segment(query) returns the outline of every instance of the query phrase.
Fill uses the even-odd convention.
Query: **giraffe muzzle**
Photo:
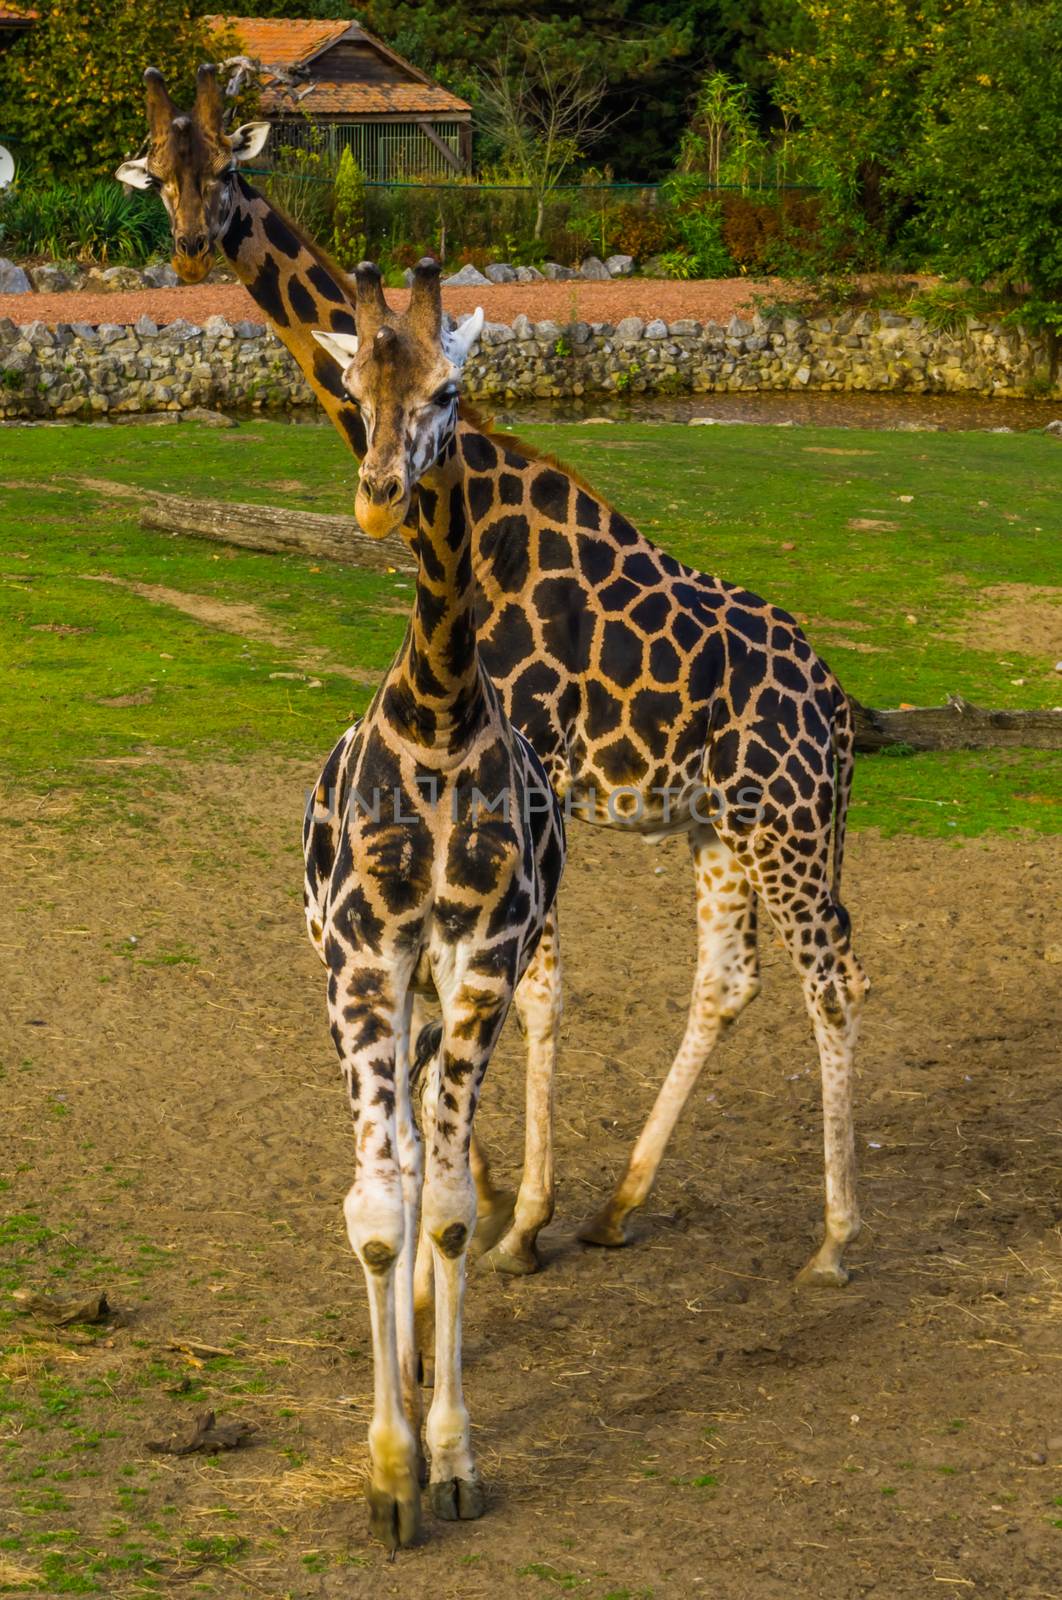
[[[205,242],[200,254],[187,254],[176,248],[171,260],[173,269],[182,284],[192,285],[202,283],[209,273],[212,265],[212,252]]]
[[[373,539],[384,539],[402,525],[409,507],[410,492],[399,478],[393,475],[383,475],[379,479],[362,473],[355,502],[355,516],[363,532]]]

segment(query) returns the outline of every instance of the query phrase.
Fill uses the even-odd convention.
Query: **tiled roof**
[[[346,114],[364,115],[429,114],[436,115],[467,116],[470,109],[467,103],[438,86],[415,83],[375,84],[334,84],[322,82],[297,102],[300,110],[312,116]],[[278,116],[293,110],[293,100],[285,92],[265,88],[261,98],[261,110],[266,115]]]
[[[235,33],[245,54],[269,66],[292,68],[308,63],[305,80],[299,90],[314,86],[296,101],[285,87],[266,77],[261,98],[261,111],[268,116],[281,116],[298,108],[312,116],[448,115],[468,119],[470,105],[438,85],[424,79],[424,75],[355,22],[229,17],[216,15],[204,19],[214,28],[226,27]],[[376,48],[382,57],[409,71],[412,81],[360,83],[316,78],[316,57],[345,36]]]
[[[345,32],[350,24],[341,20],[295,20],[253,17],[227,17],[215,15],[205,19],[213,30],[225,25],[236,33],[246,54],[264,64],[291,67],[297,65]]]

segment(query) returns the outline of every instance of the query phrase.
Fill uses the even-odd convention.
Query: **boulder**
[[[512,326],[512,330],[515,340],[526,341],[534,338],[534,328],[529,318],[523,313],[519,313],[514,319]]]
[[[546,262],[543,268],[544,277],[550,281],[569,281],[577,279],[579,275],[574,269],[552,262]]]
[[[470,263],[466,263],[459,271],[443,279],[442,287],[485,286],[491,281]]]
[[[99,282],[105,293],[136,290],[143,287],[143,280],[140,272],[133,267],[117,265],[103,270],[99,275]]]
[[[199,423],[204,426],[222,429],[234,428],[238,425],[234,419],[213,409],[200,406],[194,406],[180,414],[182,421]]]
[[[141,314],[134,324],[134,331],[141,337],[155,337],[159,331],[158,326],[153,320],[145,314]]]
[[[165,262],[151,264],[142,270],[141,279],[144,286],[154,288],[163,288],[176,287],[179,281],[176,273],[170,264]]]
[[[10,259],[0,257],[0,294],[20,294],[32,292],[32,283],[24,270]]]
[[[1045,427],[1044,432],[1055,437],[1062,438],[1062,420],[1055,419]]]
[[[484,270],[486,279],[493,284],[505,284],[517,281],[517,274],[513,267],[504,263],[493,263],[487,265]]]
[[[232,330],[235,337],[242,339],[256,339],[262,337],[265,332],[265,325],[244,319],[235,323]]]
[[[70,274],[60,267],[52,263],[29,268],[29,276],[35,290],[39,293],[68,293],[73,287],[73,280]]]
[[[634,260],[630,255],[616,254],[607,258],[604,264],[610,277],[623,277],[631,275],[634,269]]]
[[[533,266],[519,266],[515,268],[515,280],[521,283],[544,282],[544,274]]]
[[[512,342],[515,336],[513,330],[506,323],[484,322],[481,334],[481,342],[485,345],[492,346]]]
[[[665,321],[658,318],[650,321],[644,328],[644,338],[655,340],[668,338],[668,327]]]
[[[592,254],[583,260],[579,269],[579,273],[582,278],[591,281],[607,281],[611,276],[604,262]]]
[[[615,334],[617,341],[624,343],[633,342],[641,339],[645,330],[644,321],[638,317],[632,316],[621,319],[617,325]]]

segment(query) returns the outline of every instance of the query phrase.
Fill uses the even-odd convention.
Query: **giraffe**
[[[356,1176],[344,1206],[349,1238],[366,1274],[376,1366],[369,1497],[371,1530],[392,1548],[412,1542],[418,1530],[419,1387],[412,1297],[421,1162],[410,1096],[410,1024],[414,993],[434,989],[442,1008],[441,1041],[424,1095],[423,1233],[430,1246],[437,1298],[434,1395],[425,1426],[433,1510],[447,1520],[478,1517],[484,1508],[461,1383],[461,1321],[466,1253],[477,1214],[468,1150],[481,1082],[520,978],[537,954],[559,885],[565,850],[562,809],[530,744],[510,723],[478,655],[475,624],[476,592],[463,462],[455,444],[459,374],[483,315],[452,335],[443,334],[438,263],[426,258],[415,268],[409,312],[396,318],[384,302],[378,273],[366,263],[356,273],[356,336],[316,331],[362,410],[369,438],[354,509],[363,532],[381,539],[406,522],[413,483],[419,483],[416,533],[409,538],[418,566],[412,616],[403,644],[364,718],[342,738],[340,759],[330,758],[309,809],[308,848],[314,848],[313,815],[323,806],[338,818],[339,842],[326,877],[315,879],[310,934],[328,969],[328,1014],[355,1116]]]
[[[496,436],[464,402],[455,441],[465,469],[478,602],[479,650],[510,718],[531,741],[567,811],[577,819],[654,837],[685,832],[691,849],[697,912],[697,953],[684,1036],[615,1192],[579,1232],[590,1245],[620,1246],[629,1240],[632,1216],[644,1205],[675,1123],[719,1037],[758,994],[757,904],[763,906],[795,965],[818,1047],[823,1097],[825,1227],[822,1241],[797,1277],[805,1285],[842,1285],[848,1278],[843,1252],[859,1231],[852,1098],[853,1055],[867,982],[852,948],[849,917],[840,897],[846,816],[853,772],[853,715],[843,689],[787,612],[738,586],[693,570],[658,549],[571,471],[510,436]],[[235,170],[248,132],[226,135],[213,68],[202,68],[192,117],[178,116],[157,75],[147,75],[151,137],[147,156],[118,169],[123,180],[160,188],[174,223],[175,249],[189,232],[202,243],[195,273],[219,246],[299,364],[343,439],[359,458],[366,451],[365,425],[338,372],[310,336],[315,325],[354,334],[352,295],[343,274]],[[487,1258],[502,1271],[533,1271],[538,1265],[536,1238],[553,1213],[552,1095],[561,972],[558,961],[534,979],[535,1028],[529,1035],[525,1159],[516,1216]],[[490,1178],[472,1148],[484,1210],[494,1205]],[[322,818],[315,847],[321,862],[338,845]]]

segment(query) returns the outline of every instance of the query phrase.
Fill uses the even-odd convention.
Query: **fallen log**
[[[378,542],[366,537],[352,518],[262,505],[198,500],[136,488],[111,481],[82,478],[78,483],[96,492],[143,501],[139,519],[143,528],[186,535],[272,553],[293,553],[377,571],[415,571],[414,558],[398,533]],[[852,698],[858,752],[867,753],[904,745],[915,751],[1018,747],[1062,749],[1062,710],[1009,711],[978,708],[959,696],[951,696],[945,706],[901,709],[868,709]]]
[[[139,491],[137,497],[145,499],[138,516],[141,528],[169,532],[272,553],[291,553],[377,571],[413,571],[416,567],[411,553],[398,534],[374,541],[360,530],[354,518],[244,503],[194,500],[168,494]]]
[[[1062,749],[1062,710],[1011,711],[978,708],[959,696],[950,696],[945,706],[882,710],[865,707],[850,697],[855,717],[855,749],[864,753],[905,745],[916,751],[1019,747]]]

